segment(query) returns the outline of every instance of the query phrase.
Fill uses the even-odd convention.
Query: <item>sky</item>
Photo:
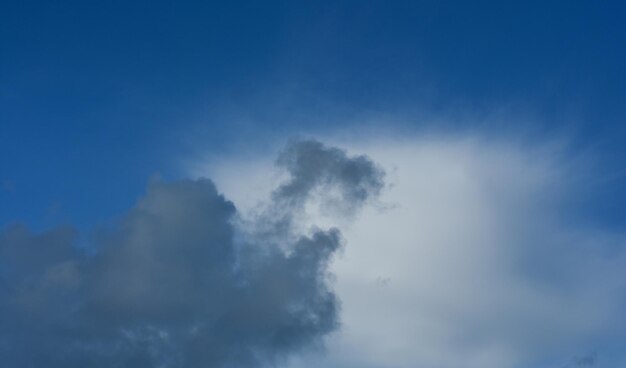
[[[618,1],[308,1],[24,1],[0,4],[0,359],[6,367],[139,367],[154,368],[244,367],[534,368],[615,367],[626,364],[626,169],[626,5]]]

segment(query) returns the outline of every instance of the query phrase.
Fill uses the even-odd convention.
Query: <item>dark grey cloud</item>
[[[281,357],[314,344],[338,326],[338,301],[329,284],[328,262],[343,243],[338,229],[294,229],[288,219],[302,211],[304,203],[319,191],[335,191],[333,203],[352,213],[382,189],[382,173],[366,156],[350,157],[339,149],[327,147],[316,141],[293,141],[280,156],[278,164],[289,172],[291,178],[275,191],[269,209],[254,220],[276,227],[271,237],[249,233],[239,236],[243,231],[232,218],[236,215],[236,207],[221,195],[209,179],[170,183],[154,182],[149,185],[146,195],[116,224],[97,236],[93,252],[87,254],[76,247],[76,233],[70,226],[35,235],[23,226],[13,226],[0,232],[0,365],[11,368],[44,367],[196,368],[205,367],[250,367],[276,363]]]
[[[274,202],[280,205],[300,208],[315,194],[327,208],[337,210],[344,215],[348,215],[359,209],[368,199],[379,194],[383,186],[383,172],[365,156],[348,157],[345,151],[334,147],[328,147],[315,140],[307,141],[292,141],[279,156],[276,162],[278,166],[287,170],[290,175],[290,180],[278,188],[273,194]]]

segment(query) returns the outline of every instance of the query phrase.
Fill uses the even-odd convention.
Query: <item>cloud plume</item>
[[[339,229],[297,228],[290,219],[299,215],[312,196],[323,196],[324,191],[332,193],[332,203],[344,214],[351,214],[381,191],[384,173],[365,156],[350,157],[344,151],[313,141],[292,141],[278,158],[278,163],[291,177],[273,192],[266,210],[251,221],[264,224],[262,233],[241,229],[235,219],[238,215],[235,205],[222,196],[211,180],[203,179],[167,183],[156,181],[149,185],[146,195],[113,226],[97,236],[91,254],[76,248],[76,231],[66,226],[36,235],[20,224],[0,231],[0,346],[0,359],[5,367],[118,367],[123,368],[254,367],[269,363],[316,342],[338,326],[338,301],[328,281],[328,262],[343,243]],[[270,226],[273,237],[265,236]]]

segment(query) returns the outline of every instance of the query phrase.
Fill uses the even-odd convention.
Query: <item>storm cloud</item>
[[[338,228],[298,227],[290,220],[301,215],[308,201],[329,194],[326,206],[338,209],[342,215],[351,215],[379,193],[383,186],[383,172],[366,156],[349,157],[344,151],[310,140],[291,141],[276,162],[290,177],[274,191],[264,209],[248,221],[261,225],[243,228],[235,205],[219,193],[213,182],[207,179],[189,180],[170,183],[155,181],[150,184],[144,197],[115,224],[98,234],[88,251],[77,247],[77,232],[66,226],[36,235],[20,224],[12,226],[0,232],[0,359],[5,367],[118,367],[122,368],[253,367],[274,363],[291,353],[321,342],[321,338],[339,326],[339,302],[329,281],[328,263],[343,243]]]

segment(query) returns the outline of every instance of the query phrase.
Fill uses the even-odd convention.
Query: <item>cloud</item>
[[[275,190],[269,203],[244,226],[233,203],[227,200],[207,178],[169,183],[154,181],[149,185],[146,195],[116,224],[97,235],[93,254],[87,254],[76,247],[76,233],[70,226],[35,235],[23,226],[13,226],[0,232],[0,347],[1,364],[11,367],[200,367],[251,367],[274,362],[291,353],[319,343],[321,338],[338,327],[338,300],[329,283],[329,262],[342,244],[342,235],[337,228],[299,227],[289,219],[302,215],[308,201],[325,190],[336,193],[332,203],[351,215],[381,191],[383,173],[365,156],[349,157],[345,152],[314,141],[291,141],[277,163],[287,171],[290,179]]]
[[[275,201],[291,206],[302,207],[305,201],[311,197],[311,193],[317,189],[323,194],[319,197],[323,202],[325,207],[339,209],[344,213],[351,213],[364,203],[368,198],[379,194],[383,186],[382,179],[382,171],[370,162],[366,156],[356,156],[349,159],[344,151],[337,148],[327,148],[319,141],[312,140],[301,142],[291,142],[280,156],[276,162],[278,166],[286,169],[290,175],[290,180],[275,191],[273,196]],[[337,189],[337,195],[333,197],[331,189]]]
[[[626,300],[626,258],[624,254],[625,234],[576,216],[585,209],[576,208],[580,196],[588,195],[580,186],[592,172],[587,162],[573,158],[557,144],[524,145],[505,138],[485,140],[478,137],[432,137],[389,139],[374,138],[369,141],[344,141],[339,144],[374,158],[387,173],[387,185],[378,200],[387,206],[365,208],[343,234],[350,246],[331,264],[337,280],[337,293],[342,301],[342,329],[331,337],[327,354],[306,354],[294,357],[288,367],[374,367],[407,368],[411,367],[474,368],[558,367],[581,352],[606,346],[605,341],[623,341],[626,322],[623,311]],[[235,200],[247,196],[246,186],[229,186],[242,176],[231,175],[238,169],[230,167],[215,178]],[[323,220],[314,215],[305,221],[319,223]],[[614,367],[625,358],[617,354]]]

